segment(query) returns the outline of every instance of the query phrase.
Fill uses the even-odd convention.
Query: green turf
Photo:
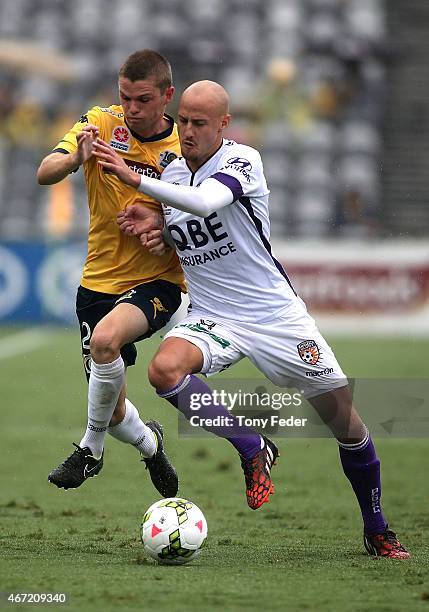
[[[278,439],[282,457],[275,471],[276,493],[269,504],[256,513],[247,509],[242,474],[232,446],[215,439],[178,439],[176,414],[168,405],[156,399],[146,383],[145,364],[159,340],[142,345],[140,364],[129,372],[129,395],[148,417],[158,417],[165,425],[168,447],[181,475],[180,494],[196,502],[204,510],[209,526],[208,542],[199,560],[184,567],[163,567],[146,560],[139,540],[138,527],[144,510],[158,498],[134,449],[108,439],[104,472],[75,491],[62,492],[46,482],[46,474],[72,450],[71,441],[79,441],[85,419],[85,388],[80,369],[77,333],[46,330],[50,343],[33,352],[8,359],[0,359],[2,420],[0,592],[67,592],[69,599],[66,609],[75,611],[114,610],[279,610],[356,611],[429,610],[428,493],[427,474],[428,440],[382,439],[377,442],[384,469],[384,507],[391,523],[414,554],[409,562],[374,560],[363,554],[360,518],[352,492],[340,469],[336,445],[327,439]],[[428,341],[330,340],[346,372],[353,376],[426,377]],[[224,376],[247,377],[255,373],[244,361]],[[20,604],[19,609],[34,609]]]

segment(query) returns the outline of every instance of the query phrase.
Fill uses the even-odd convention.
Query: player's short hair
[[[172,85],[172,73],[170,64],[166,58],[157,52],[149,49],[144,49],[135,52],[129,56],[119,70],[119,77],[123,77],[128,79],[133,82],[140,80],[146,80],[151,77],[155,77],[155,84],[163,94],[166,89]]]

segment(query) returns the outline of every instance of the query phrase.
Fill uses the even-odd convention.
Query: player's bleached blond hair
[[[126,78],[133,82],[140,80],[146,80],[151,77],[154,77],[156,85],[163,94],[166,89],[172,85],[172,73],[170,64],[166,58],[157,52],[149,49],[143,49],[135,52],[129,56],[119,70],[119,77]]]

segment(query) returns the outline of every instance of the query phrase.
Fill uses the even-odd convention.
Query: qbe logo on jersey
[[[118,126],[113,129],[110,144],[114,149],[124,152],[128,152],[130,148],[130,144],[129,143],[131,136],[129,129],[125,126]]]

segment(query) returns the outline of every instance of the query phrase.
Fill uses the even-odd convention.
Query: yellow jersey
[[[120,294],[140,284],[156,280],[166,280],[181,286],[182,290],[186,291],[183,273],[176,253],[170,250],[163,256],[153,256],[141,244],[137,237],[128,236],[121,232],[116,222],[116,215],[129,204],[142,204],[157,211],[161,209],[159,202],[123,183],[114,175],[104,171],[98,163],[95,155],[83,164],[87,189],[90,218],[89,223],[88,252],[80,285],[91,290],[113,294]],[[93,107],[80,119],[55,147],[54,152],[73,153],[77,148],[76,136],[88,122],[99,128],[99,136],[111,145],[135,172],[158,178],[170,161],[180,155],[180,148],[176,125],[171,117],[164,116],[170,123],[169,128],[162,133],[150,138],[144,138],[135,133],[126,125],[122,108],[118,105],[113,105],[107,108]]]

